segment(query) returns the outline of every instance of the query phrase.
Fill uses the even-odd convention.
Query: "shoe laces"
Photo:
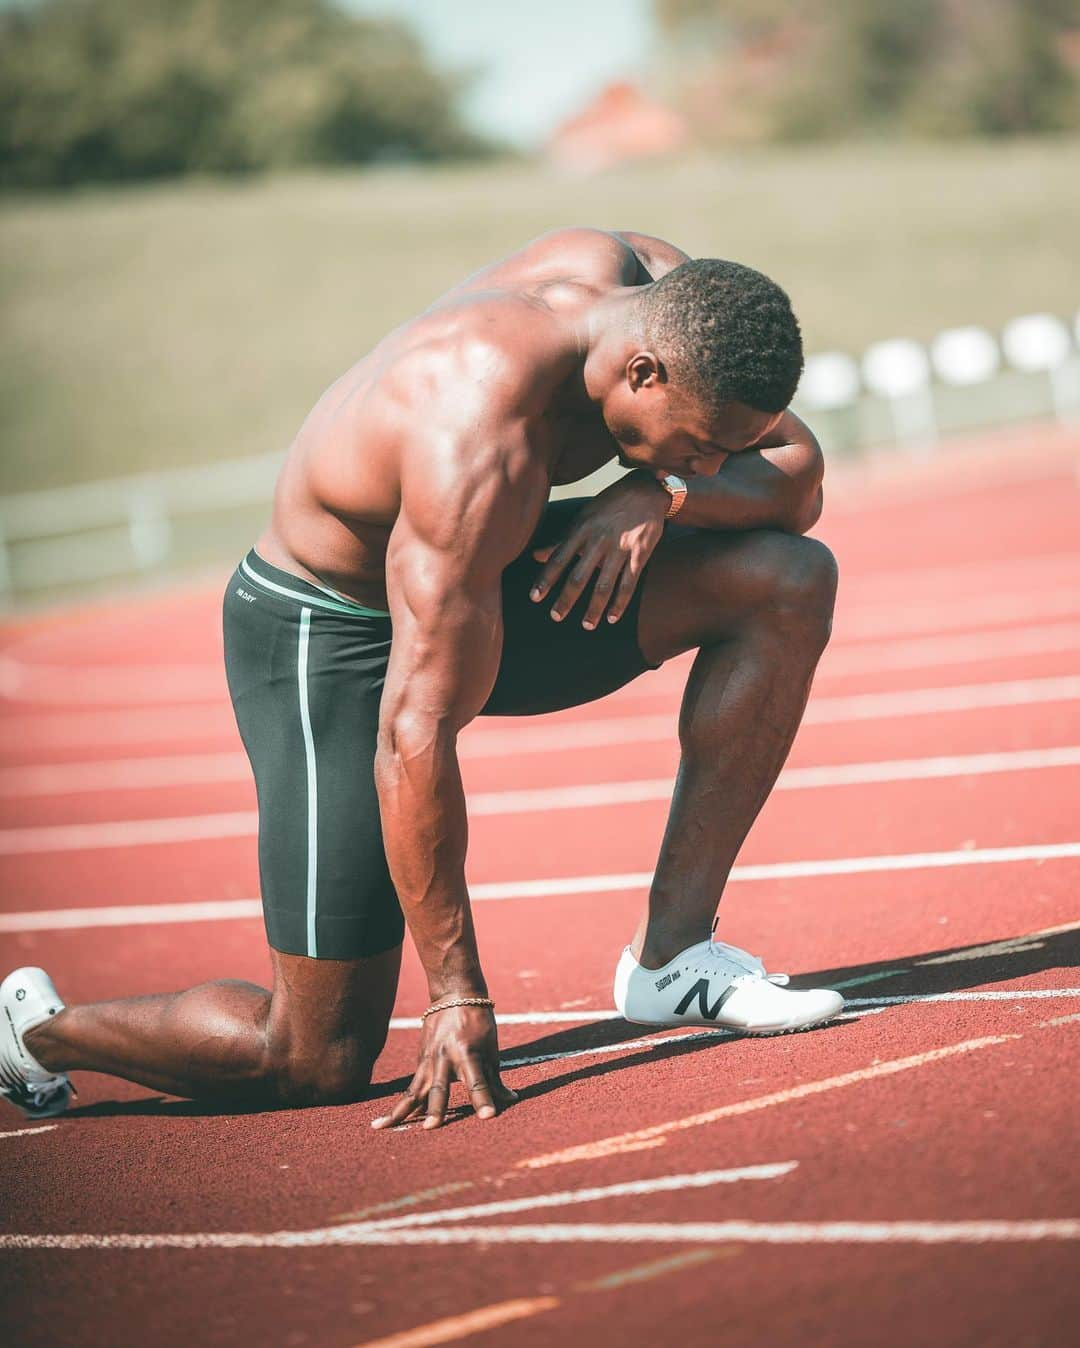
[[[721,958],[744,966],[746,959],[751,961],[758,966],[732,978],[732,984],[740,984],[745,982],[766,981],[777,986],[787,986],[791,977],[785,973],[766,973],[762,960],[735,946],[713,939],[709,942],[709,953],[717,958]]]
[[[27,1092],[34,1109],[40,1109],[51,1103],[58,1094],[69,1089],[69,1085],[65,1078],[59,1077],[43,1083],[35,1083],[27,1087]]]

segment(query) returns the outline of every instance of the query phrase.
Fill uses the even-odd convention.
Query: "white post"
[[[871,391],[887,401],[890,409],[895,439],[898,445],[911,447],[925,453],[931,448],[937,437],[936,417],[930,384],[930,361],[922,345],[910,339],[898,338],[870,344],[863,356],[862,371],[864,382]]]
[[[9,545],[1,525],[0,528],[0,599],[6,599],[13,596],[14,588],[14,581],[11,566]]]
[[[1055,415],[1063,421],[1069,409],[1072,391],[1072,381],[1064,368],[1069,360],[1070,340],[1067,328],[1055,315],[1046,312],[1021,316],[1007,324],[1002,335],[1002,345],[1008,360],[1016,369],[1031,373],[1045,372],[1050,386],[1051,402]]]
[[[141,570],[148,570],[163,563],[170,553],[172,540],[171,526],[161,493],[151,488],[143,488],[135,493],[128,501],[128,524],[129,536],[136,563]]]

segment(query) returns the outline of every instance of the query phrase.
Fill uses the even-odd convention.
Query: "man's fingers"
[[[433,1083],[428,1092],[426,1114],[423,1125],[425,1129],[441,1126],[445,1117],[449,1096],[449,1081],[444,1077],[440,1077]]]
[[[550,548],[536,550],[540,552],[547,552],[546,565],[533,583],[530,593],[530,598],[537,603],[546,596],[575,555],[575,549],[572,537]]]
[[[552,605],[551,616],[554,621],[561,621],[572,609],[602,560],[602,554],[594,547],[579,557],[562,584],[559,594]]]
[[[463,1083],[468,1093],[470,1101],[478,1117],[487,1119],[495,1116],[497,1111],[485,1073],[485,1065],[479,1054],[471,1052],[457,1070],[458,1079]]]
[[[612,623],[617,622],[628,606],[640,578],[642,568],[631,558],[624,567],[619,579],[614,595],[608,608],[607,620]]]
[[[418,1110],[420,1102],[416,1094],[410,1089],[401,1098],[388,1115],[375,1119],[371,1126],[376,1129],[380,1129],[393,1126],[403,1121]]]
[[[595,584],[588,608],[583,620],[583,626],[591,631],[599,624],[625,563],[625,554],[614,553],[605,560]]]

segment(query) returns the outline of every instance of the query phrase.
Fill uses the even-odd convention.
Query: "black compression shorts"
[[[381,695],[392,641],[391,617],[272,566],[252,550],[232,575],[224,597],[224,644],[227,677],[238,726],[254,772],[259,807],[259,864],[265,923],[270,945],[281,952],[347,961],[374,956],[401,943],[405,924],[386,863],[373,770]],[[551,597],[538,604],[529,599],[529,588],[542,569],[531,550],[564,538],[574,515],[588,497],[550,502],[529,544],[504,571],[502,589],[504,644],[497,679],[482,715],[530,715],[585,703],[608,694],[649,669],[636,640],[643,576],[620,622],[588,631],[580,625],[592,592],[592,582],[560,624],[550,619]]]

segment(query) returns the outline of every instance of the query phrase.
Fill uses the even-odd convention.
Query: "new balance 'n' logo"
[[[689,1007],[696,1000],[699,1014],[705,1019],[715,1020],[725,1003],[734,991],[734,986],[727,987],[712,1007],[708,1005],[709,983],[708,979],[702,978],[697,981],[684,996],[675,1009],[674,1014],[685,1015]]]

